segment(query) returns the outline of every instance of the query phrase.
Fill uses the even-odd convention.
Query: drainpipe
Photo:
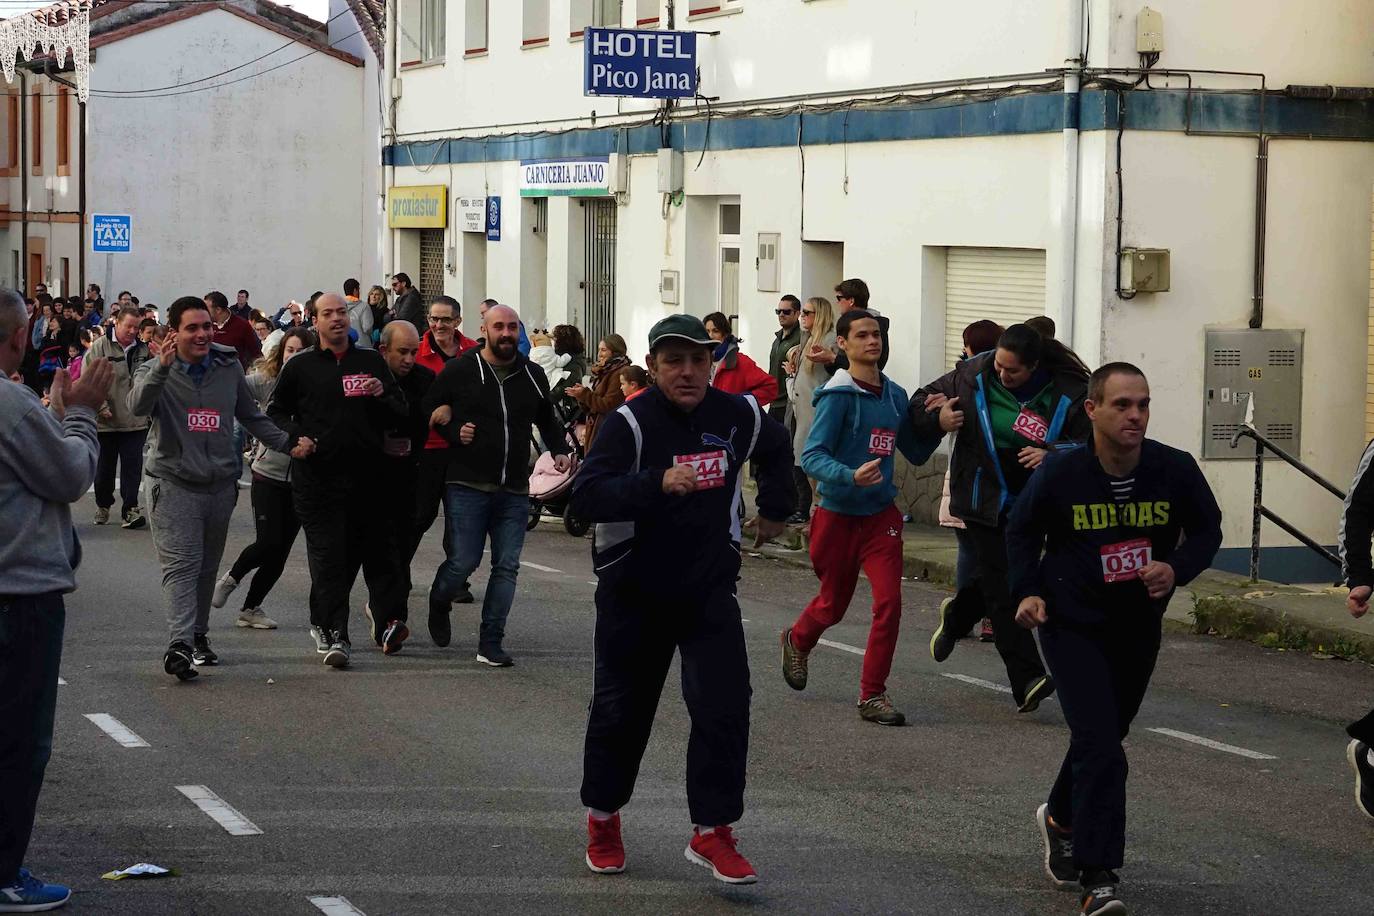
[[[87,216],[87,180],[86,169],[87,157],[86,104],[78,101],[79,121],[79,167],[80,171],[79,186],[79,217],[78,230],[79,236],[78,259],[78,274],[81,294],[84,298],[87,283],[86,274],[86,242],[85,223]]]
[[[1060,214],[1058,289],[1056,298],[1059,304],[1058,328],[1056,336],[1071,348],[1075,346],[1075,329],[1076,243],[1078,215],[1079,155],[1079,95],[1082,69],[1085,63],[1082,46],[1083,0],[1066,0],[1067,13],[1065,66],[1062,95],[1062,117],[1063,123],[1061,148],[1063,191]]]
[[[21,230],[21,254],[20,275],[16,278],[21,294],[27,297],[29,288],[28,268],[28,186],[29,166],[28,161],[29,139],[27,132],[29,101],[27,87],[26,71],[21,68],[19,72],[21,91],[20,122]]]
[[[1252,310],[1248,327],[1263,328],[1266,242],[1268,155],[1269,140],[1262,125],[1258,140],[1255,206],[1254,250],[1252,287]]]
[[[381,126],[383,133],[383,147],[396,141],[397,135],[396,122],[397,102],[394,92],[397,68],[398,0],[389,0],[385,6],[386,16],[384,42],[384,122]],[[382,271],[388,282],[395,272],[395,234],[389,223],[389,215],[386,204],[388,189],[395,184],[395,167],[394,163],[383,168],[383,219],[384,239]]]

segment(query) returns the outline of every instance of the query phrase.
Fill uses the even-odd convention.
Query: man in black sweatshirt
[[[346,667],[351,651],[348,628],[350,593],[367,550],[375,521],[373,504],[378,480],[383,478],[384,431],[408,414],[405,396],[383,358],[375,349],[359,349],[350,342],[347,304],[340,294],[326,293],[317,299],[315,326],[320,343],[284,364],[266,414],[293,438],[307,435],[317,446],[310,458],[293,460],[292,475],[295,508],[306,536],[307,555],[312,581],[310,596],[311,629],[317,651],[331,667]]]
[[[1340,549],[1343,579],[1349,589],[1346,609],[1357,620],[1368,613],[1374,588],[1374,566],[1371,562],[1371,541],[1374,537],[1374,440],[1363,453],[1344,504],[1340,526]],[[1351,740],[1347,746],[1347,759],[1355,774],[1357,807],[1366,817],[1374,818],[1374,709],[1346,728]]]
[[[545,372],[517,351],[521,323],[515,309],[497,304],[486,311],[482,320],[483,347],[447,362],[432,386],[423,411],[427,416],[442,405],[451,408],[451,421],[437,429],[450,443],[445,496],[446,523],[451,549],[435,575],[429,598],[429,630],[436,645],[447,646],[451,639],[450,605],[480,563],[484,546],[490,538],[491,570],[483,602],[477,660],[493,667],[511,667],[513,660],[503,647],[506,621],[512,605],[529,510],[529,454],[532,425],[537,425],[562,471],[570,467],[565,432],[558,423],[551,405]]]
[[[1071,736],[1070,747],[1048,800],[1035,815],[1045,846],[1045,869],[1057,887],[1065,889],[1081,884],[1082,913],[1088,916],[1126,912],[1115,891],[1124,854],[1127,763],[1122,742],[1146,692],[1160,646],[1162,616],[1176,587],[1187,584],[1209,566],[1221,542],[1221,511],[1193,456],[1145,438],[1150,408],[1149,386],[1141,370],[1127,363],[1109,363],[1092,374],[1084,407],[1094,429],[1088,444],[1051,455],[1029,482],[1011,511],[1007,540],[1017,623],[1041,630],[1041,647],[1053,675]]]

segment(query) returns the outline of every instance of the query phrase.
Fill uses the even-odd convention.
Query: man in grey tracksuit
[[[152,350],[154,356],[137,371],[127,402],[132,413],[152,418],[144,466],[144,496],[162,569],[171,638],[164,660],[164,670],[184,681],[196,676],[194,665],[214,665],[218,660],[207,639],[209,611],[216,577],[237,495],[237,456],[234,441],[235,419],[270,448],[304,456],[310,448],[309,440],[294,441],[262,413],[248,388],[237,353],[231,348],[211,343],[215,327],[201,298],[184,296],[171,305],[169,320],[172,336]]]

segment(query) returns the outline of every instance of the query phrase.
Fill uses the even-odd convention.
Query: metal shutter
[[[443,277],[445,256],[444,247],[445,232],[441,229],[420,230],[420,266],[418,287],[422,300],[427,305],[439,296],[444,294],[444,281]]]
[[[1005,327],[1045,313],[1045,284],[1046,254],[1044,250],[1030,249],[953,247],[947,250],[946,276],[946,367],[953,367],[963,351],[962,331],[968,325],[981,319],[990,319]]]

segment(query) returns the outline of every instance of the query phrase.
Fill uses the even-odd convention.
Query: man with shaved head
[[[350,662],[351,644],[348,633],[349,595],[375,531],[374,503],[376,483],[385,473],[384,433],[409,414],[405,395],[382,355],[375,350],[356,347],[349,339],[348,304],[340,294],[324,293],[315,300],[315,326],[320,345],[303,352],[283,365],[267,414],[292,435],[308,436],[315,444],[313,455],[292,461],[293,501],[306,536],[307,556],[312,579],[310,598],[311,632],[324,664],[341,669]]]
[[[427,417],[440,407],[449,407],[452,419],[438,429],[450,443],[445,498],[449,551],[435,577],[429,597],[429,630],[436,645],[447,646],[451,640],[450,605],[481,561],[484,545],[490,540],[491,570],[483,602],[476,660],[493,667],[511,667],[513,660],[503,647],[506,620],[512,605],[528,515],[530,427],[536,424],[562,470],[568,467],[566,436],[555,417],[549,398],[549,386],[544,371],[517,351],[521,322],[513,307],[497,304],[483,309],[482,332],[484,345],[446,363],[432,387],[423,412]]]

